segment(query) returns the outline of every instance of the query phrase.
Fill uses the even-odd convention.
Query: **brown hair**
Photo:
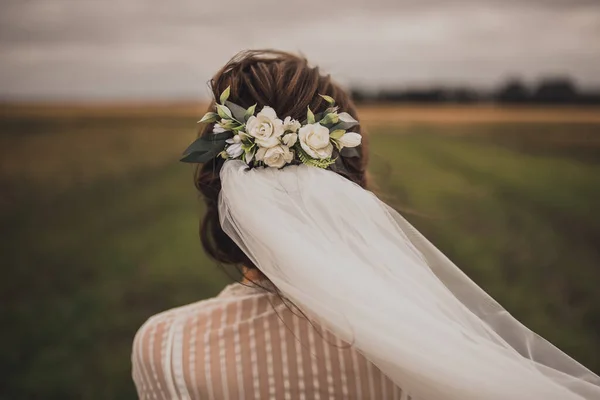
[[[349,95],[330,79],[330,75],[321,75],[318,68],[310,66],[305,58],[285,52],[272,50],[252,50],[238,53],[212,78],[209,84],[215,100],[229,85],[231,93],[228,100],[245,108],[257,103],[256,110],[260,110],[265,106],[271,106],[279,116],[289,116],[297,120],[304,120],[308,106],[316,113],[324,111],[328,105],[319,94],[327,95],[334,98],[341,111],[347,112],[357,120],[357,113]],[[197,166],[195,173],[195,184],[206,204],[206,212],[200,225],[200,235],[203,246],[208,255],[221,263],[256,268],[238,246],[225,234],[220,225],[218,213],[218,198],[221,187],[219,174],[224,161],[221,157],[217,157],[208,162]],[[366,168],[368,159],[368,141],[359,126],[352,129],[363,136],[362,145],[358,147],[359,157],[348,158],[342,157],[345,171],[341,175],[363,187],[367,186]],[[210,135],[213,125],[204,125],[199,132],[199,136]],[[208,110],[213,111],[215,105],[214,100]]]

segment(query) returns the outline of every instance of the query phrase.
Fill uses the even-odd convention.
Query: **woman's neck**
[[[253,282],[255,282],[267,279],[266,276],[261,273],[258,269],[254,268],[249,268],[244,266],[242,269],[243,278],[242,283],[249,284]]]

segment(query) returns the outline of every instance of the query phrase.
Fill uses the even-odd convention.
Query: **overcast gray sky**
[[[216,70],[240,49],[270,47],[301,52],[343,83],[377,88],[390,85],[461,84],[489,87],[514,74],[532,80],[542,75],[571,74],[580,85],[600,86],[600,0],[464,0],[460,1],[408,0],[328,1],[241,0],[0,0],[0,98],[198,98],[206,95],[205,83]]]

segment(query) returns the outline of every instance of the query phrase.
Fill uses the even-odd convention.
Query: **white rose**
[[[300,128],[301,124],[296,120],[295,120],[288,116],[283,122],[284,131],[288,131],[295,132]]]
[[[309,155],[314,158],[323,159],[331,157],[333,149],[333,146],[330,142],[329,133],[329,129],[317,123],[314,124],[309,124],[304,126],[299,129],[298,135],[302,149]]]
[[[295,133],[289,133],[287,134],[286,134],[282,137],[282,141],[286,146],[291,147],[296,143],[298,135]]]
[[[227,147],[226,151],[227,155],[231,158],[236,158],[240,156],[244,151],[242,148],[242,143],[235,143]]]
[[[280,168],[289,163],[293,160],[293,152],[291,152],[287,146],[279,145],[271,148],[259,148],[255,156],[257,161],[263,161],[267,166],[271,167]]]
[[[355,147],[361,144],[361,142],[362,138],[360,134],[352,132],[347,132],[341,137],[337,140],[339,144],[343,147]]]
[[[276,146],[280,143],[280,138],[284,132],[283,123],[277,116],[275,112],[271,107],[266,106],[255,116],[251,116],[246,123],[246,133],[254,137],[257,144],[262,147],[269,148]]]

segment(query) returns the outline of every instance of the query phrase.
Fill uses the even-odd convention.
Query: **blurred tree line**
[[[354,100],[358,103],[393,103],[397,102],[416,103],[455,103],[464,104],[484,102],[490,102],[504,104],[563,104],[586,105],[600,104],[600,89],[580,89],[571,78],[559,76],[541,79],[538,83],[531,85],[518,78],[510,78],[497,88],[488,91],[480,90],[470,87],[457,87],[435,86],[423,88],[394,88],[377,91],[367,90],[355,87],[351,89]]]

